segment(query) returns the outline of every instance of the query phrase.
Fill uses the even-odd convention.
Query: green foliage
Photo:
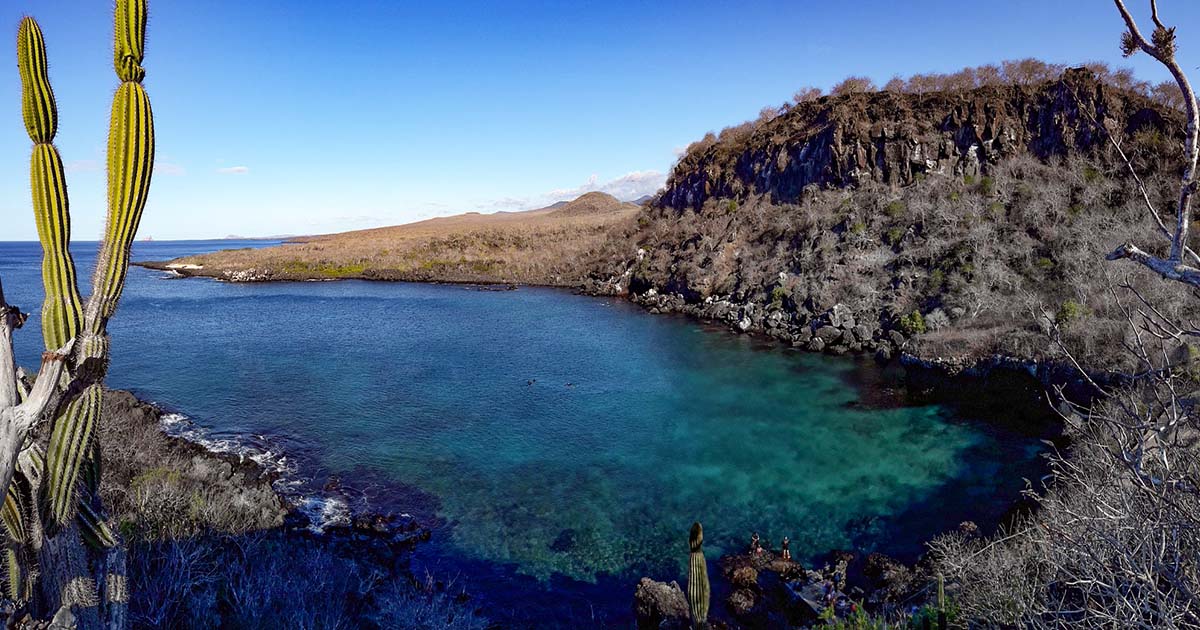
[[[735,213],[739,209],[739,205],[737,201],[733,199],[730,199],[725,202],[724,207],[726,213],[731,214]]]
[[[987,175],[981,178],[979,186],[979,192],[985,196],[992,196],[995,192],[995,183],[993,179]]]
[[[361,276],[365,270],[365,264],[361,262],[344,264],[338,264],[327,262],[288,261],[280,267],[280,271],[285,274],[305,277],[318,276],[332,279],[337,278]]]
[[[771,294],[771,308],[781,308],[787,295],[786,291],[782,286],[773,287]]]
[[[966,186],[971,186],[975,184],[975,180],[974,176],[968,174],[963,176],[963,181]]]
[[[1093,183],[1100,179],[1101,173],[1098,169],[1090,165],[1086,165],[1083,169],[1083,177],[1085,182],[1089,183]]]
[[[848,230],[851,234],[855,235],[859,235],[865,232],[866,228],[866,224],[862,221],[857,221],[849,226]]]
[[[899,245],[903,238],[907,232],[907,228],[897,227],[892,227],[885,231],[883,239],[886,243],[893,246]]]
[[[904,216],[907,212],[907,205],[901,200],[893,200],[886,205],[884,209],[885,215],[892,219],[896,219]]]
[[[1006,213],[1006,208],[1005,204],[999,201],[992,201],[987,207],[988,214],[995,218],[999,219],[1004,217]]]
[[[1090,313],[1090,309],[1083,305],[1073,300],[1066,300],[1060,305],[1055,314],[1055,322],[1061,326],[1065,326]]]
[[[940,269],[935,269],[930,273],[929,284],[929,289],[932,294],[938,293],[944,288],[945,282],[945,273]]]
[[[861,605],[855,605],[855,609],[848,616],[839,618],[833,606],[825,608],[820,617],[823,624],[819,627],[825,630],[887,630],[892,627],[884,619],[871,616],[862,609]]]
[[[899,321],[900,330],[909,336],[926,333],[926,324],[923,316],[919,310],[914,310],[909,314],[901,317]]]
[[[696,522],[691,526],[689,537],[689,567],[687,597],[694,628],[698,629],[706,626],[710,600],[710,590],[706,563],[702,548],[703,540],[703,530],[700,523]]]
[[[1046,271],[1053,269],[1055,265],[1054,261],[1048,257],[1040,257],[1034,261],[1034,265],[1039,269]]]

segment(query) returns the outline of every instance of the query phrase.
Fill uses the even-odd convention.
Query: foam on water
[[[310,492],[311,480],[301,475],[298,469],[280,448],[270,446],[270,438],[264,435],[249,435],[217,436],[210,429],[200,426],[183,413],[163,413],[160,418],[160,425],[164,433],[199,445],[212,452],[236,456],[242,461],[250,460],[265,470],[277,474],[272,487],[308,519],[310,529],[316,533],[322,533],[328,526],[349,524],[352,516],[351,511],[346,501],[338,497]]]

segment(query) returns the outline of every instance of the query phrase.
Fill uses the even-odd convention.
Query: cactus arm
[[[707,567],[702,547],[703,539],[703,530],[701,524],[696,521],[691,528],[689,539],[689,566],[687,595],[694,628],[705,628],[710,602],[710,589],[707,572]]]
[[[77,286],[74,263],[69,250],[70,230],[69,204],[62,160],[53,144],[57,128],[57,109],[49,81],[44,38],[36,21],[26,16],[21,22],[18,33],[17,58],[22,84],[22,109],[26,130],[34,145],[31,155],[31,188],[36,224],[43,251],[42,272],[45,295],[42,311],[42,323],[45,346],[48,350],[58,348],[77,335],[82,323],[82,304]]]

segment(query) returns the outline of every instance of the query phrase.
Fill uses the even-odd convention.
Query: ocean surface
[[[786,534],[798,559],[810,560],[833,549],[877,550],[912,560],[928,538],[967,519],[994,523],[1010,508],[1027,479],[1040,475],[1040,438],[987,415],[947,405],[910,404],[897,378],[866,361],[808,354],[671,316],[653,316],[621,300],[586,297],[554,289],[484,290],[475,287],[353,281],[230,285],[134,267],[113,323],[110,386],[129,389],[173,412],[168,428],[225,449],[239,449],[288,473],[289,487],[319,524],[362,508],[411,513],[434,526],[433,540],[419,549],[413,566],[469,590],[489,615],[518,622],[554,618],[568,625],[629,625],[633,589],[639,576],[685,581],[688,526],[703,521],[709,559],[745,546],[754,531],[773,546]],[[0,279],[9,302],[34,315],[16,337],[18,361],[34,367],[42,348],[37,313],[41,299],[38,245],[0,242]],[[158,260],[219,249],[271,245],[266,241],[137,242],[134,260]],[[85,286],[95,259],[96,243],[76,243],[73,249]]]

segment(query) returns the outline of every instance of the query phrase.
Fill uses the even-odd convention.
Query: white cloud
[[[220,174],[236,174],[234,175],[246,174],[250,171],[249,167],[240,165],[238,166],[224,167],[216,169],[216,172]]]
[[[543,193],[526,197],[512,197],[497,199],[475,205],[479,210],[522,210],[544,207],[560,201],[572,200],[588,192],[604,192],[624,201],[631,201],[646,195],[655,193],[665,185],[666,174],[656,171],[635,171],[606,182],[601,183],[597,175],[593,174],[581,185],[569,188],[556,189]]]

